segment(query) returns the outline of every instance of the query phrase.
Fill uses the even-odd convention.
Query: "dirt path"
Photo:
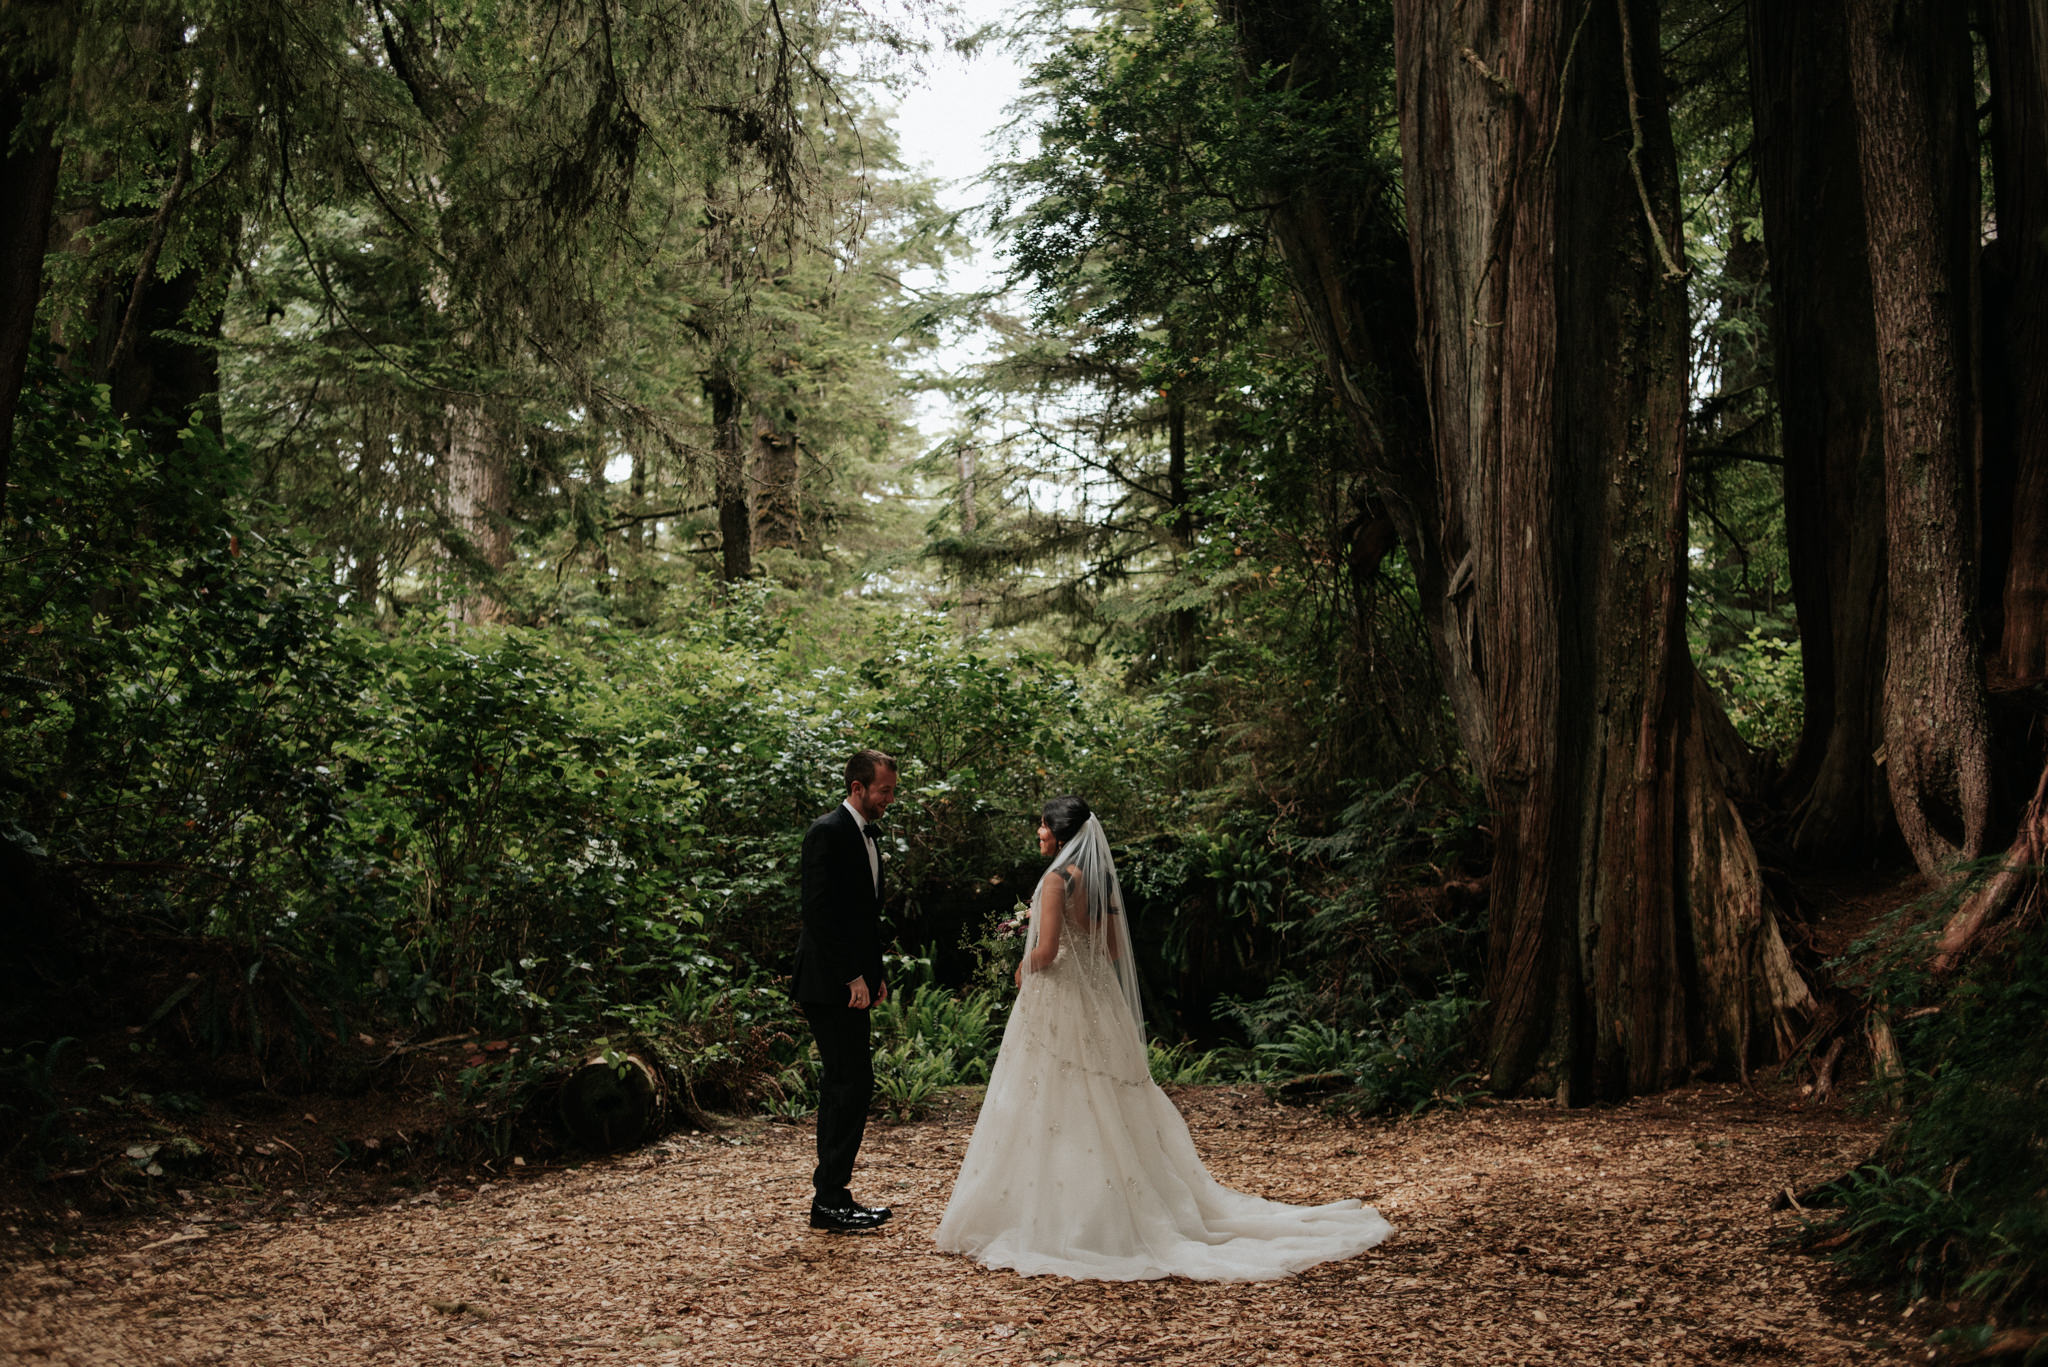
[[[968,1364],[1533,1363],[1925,1362],[1914,1325],[1778,1240],[1797,1223],[1766,1208],[1774,1191],[1830,1177],[1870,1151],[1878,1126],[1834,1110],[1799,1111],[1731,1088],[1707,1087],[1605,1111],[1564,1112],[1538,1103],[1492,1106],[1391,1124],[1350,1125],[1227,1087],[1176,1091],[1213,1172],[1227,1184],[1304,1203],[1362,1195],[1394,1221],[1396,1237],[1370,1253],[1280,1282],[1244,1285],[1030,1281],[936,1253],[930,1241],[972,1122],[971,1096],[916,1124],[871,1127],[855,1192],[896,1206],[899,1217],[881,1235],[836,1238],[804,1228],[810,1129],[749,1122],[721,1135],[682,1135],[653,1150],[506,1184],[450,1188],[346,1215],[310,1206],[290,1220],[232,1225],[194,1203],[186,1221],[159,1221],[69,1260],[20,1262],[0,1272],[0,1360],[51,1364],[690,1363]]]

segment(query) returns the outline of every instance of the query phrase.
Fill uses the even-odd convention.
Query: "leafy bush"
[[[1784,761],[1798,743],[1803,717],[1803,662],[1797,638],[1756,625],[1730,646],[1707,657],[1702,669],[1718,690],[1732,722],[1743,741]]]
[[[7,1149],[0,1151],[0,1164],[26,1157],[32,1164],[38,1181],[44,1178],[51,1160],[77,1154],[83,1144],[70,1126],[86,1109],[67,1100],[61,1078],[65,1056],[78,1041],[67,1036],[49,1042],[31,1041],[17,1047],[0,1047],[0,1134],[14,1134]],[[98,1066],[87,1062],[78,1066],[86,1073],[99,1071]]]
[[[1440,1103],[1455,1102],[1460,1087],[1477,1081],[1476,1073],[1454,1071],[1460,1059],[1469,1052],[1471,1029],[1482,1002],[1460,994],[1452,983],[1442,995],[1415,1002],[1397,1018],[1365,1035],[1356,1071],[1356,1094],[1341,1104],[1369,1114],[1395,1111],[1416,1114]]]
[[[1153,1038],[1148,1043],[1148,1059],[1151,1078],[1159,1085],[1197,1085],[1220,1081],[1229,1074],[1222,1053],[1202,1050],[1188,1040],[1167,1047]]]
[[[955,1076],[955,1062],[952,1049],[940,1049],[935,1052],[930,1044],[921,1038],[898,1040],[879,1047],[874,1059],[876,1089],[886,1114],[899,1122],[914,1119],[921,1115],[941,1087],[952,1084]]]
[[[197,427],[173,451],[154,450],[109,413],[106,396],[43,367],[23,397],[0,587],[0,641],[18,664],[0,674],[0,821],[35,858],[82,873],[115,931],[159,937],[142,988],[162,1024],[270,1069],[282,1052],[307,1076],[324,1044],[363,1013],[436,1030],[472,1026],[549,1041],[530,1061],[657,1016],[686,1032],[701,1026],[687,992],[713,963],[731,1009],[796,938],[797,850],[805,823],[836,799],[844,754],[864,742],[900,751],[908,780],[888,838],[899,923],[950,946],[1028,853],[1028,816],[1051,787],[1082,789],[1139,820],[1148,762],[1132,748],[1127,707],[1083,691],[1071,671],[1044,661],[988,659],[950,644],[936,626],[892,627],[872,654],[816,668],[795,601],[774,589],[738,591],[660,640],[615,631],[601,620],[569,629],[449,630],[437,617],[371,622],[347,611],[332,568],[250,531],[243,459]],[[912,1021],[909,1031],[946,1033],[967,1076],[985,1070],[986,1047],[971,1038],[994,999],[968,997],[958,1019]],[[711,1073],[709,1042],[699,1045],[694,1076]],[[930,993],[913,1009],[934,1012],[946,994]]]
[[[1468,794],[1455,804],[1420,802],[1427,785],[1414,778],[1392,788],[1362,792],[1327,833],[1296,836],[1285,844],[1293,863],[1289,918],[1278,927],[1283,968],[1257,996],[1227,997],[1221,1011],[1238,1026],[1249,1048],[1219,1056],[1219,1066],[1270,1085],[1302,1077],[1342,1076],[1349,1087],[1334,1105],[1373,1113],[1424,1110],[1474,1078],[1464,1067],[1479,1006],[1465,988],[1478,963],[1483,901],[1452,902],[1446,889],[1415,886],[1412,869],[1449,869],[1477,856],[1478,806]]]
[[[1906,1295],[1967,1296],[2005,1317],[2036,1317],[2048,1312],[2048,1178],[2048,1040],[2040,1026],[2048,1011],[2048,927],[2037,920],[1943,990],[1923,976],[1909,983],[1891,982],[1893,1008],[1932,997],[1931,1005],[1906,1011],[1897,1036],[1906,1071],[1883,1085],[1905,1111],[1875,1158],[1842,1183],[1841,1215],[1827,1230],[1849,1236],[1838,1256],[1860,1274],[1897,1279]],[[1895,945],[1925,947],[1920,937],[1902,933]]]
[[[999,1041],[997,1026],[1003,994],[993,987],[981,986],[955,992],[936,986],[930,957],[890,956],[891,996],[872,1010],[871,1026],[876,1040],[875,1070],[877,1091],[886,1111],[899,1121],[917,1117],[941,1087],[986,1083]]]
[[[1252,1081],[1275,1084],[1306,1077],[1344,1077],[1348,1088],[1333,1104],[1336,1108],[1371,1114],[1391,1112],[1418,1113],[1449,1098],[1476,1075],[1457,1069],[1470,1050],[1472,1025],[1481,1002],[1461,993],[1462,980],[1447,981],[1439,994],[1410,1001],[1400,1012],[1356,1026],[1342,1025],[1309,1013],[1327,1010],[1299,978],[1284,976],[1261,1000],[1226,1002],[1226,1008],[1243,1026],[1252,1043],[1248,1053],[1219,1055],[1222,1068]]]
[[[333,1044],[376,1021],[437,1034],[473,1026],[519,1043],[455,1079],[473,1121],[498,1146],[556,1069],[606,1041],[655,1051],[695,1106],[760,1104],[801,1115],[816,1097],[807,1034],[771,971],[796,940],[799,846],[806,823],[838,798],[843,756],[862,743],[898,753],[905,784],[884,836],[896,931],[933,949],[897,965],[896,993],[875,1012],[880,1094],[895,1115],[916,1114],[937,1087],[987,1079],[1020,942],[989,933],[1044,864],[1030,833],[1041,801],[1057,791],[1085,794],[1117,841],[1155,1029],[1199,1015],[1226,981],[1257,999],[1284,960],[1315,965],[1317,980],[1271,1008],[1242,1056],[1156,1045],[1154,1069],[1178,1081],[1324,1065],[1387,1078],[1387,1097],[1408,1098],[1447,1049],[1393,970],[1405,946],[1434,944],[1389,911],[1394,867],[1463,838],[1390,790],[1357,803],[1334,830],[1306,834],[1249,808],[1182,834],[1192,800],[1174,785],[1189,739],[1172,690],[1141,698],[1048,657],[961,646],[943,621],[904,616],[839,649],[798,594],[771,586],[734,588],[655,637],[596,616],[547,626],[454,630],[433,610],[373,620],[340,589],[348,572],[258,532],[245,455],[198,427],[152,447],[110,413],[106,394],[40,367],[23,395],[0,583],[0,832],[28,858],[77,877],[100,912],[87,953],[127,973],[147,1030],[194,1040],[251,1083],[317,1085]],[[51,1049],[6,1054],[8,1119],[59,1153],[65,1116]],[[38,1021],[42,1039],[89,1024]]]

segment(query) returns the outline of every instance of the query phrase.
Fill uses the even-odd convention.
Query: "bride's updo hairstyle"
[[[1048,800],[1042,810],[1042,819],[1060,846],[1064,846],[1078,834],[1091,816],[1091,811],[1085,801],[1075,796],[1059,796]]]

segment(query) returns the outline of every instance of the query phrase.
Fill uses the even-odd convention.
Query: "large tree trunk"
[[[1493,1082],[1502,1089],[1553,1088],[1572,1101],[1664,1088],[1706,1068],[1732,1075],[1780,1045],[1810,1001],[1777,934],[1750,845],[1708,754],[1684,633],[1683,427],[1687,366],[1675,164],[1661,82],[1654,2],[1444,5],[1398,0],[1396,26],[1402,135],[1424,373],[1432,418],[1449,596],[1469,595],[1474,633],[1453,661],[1485,715],[1460,729],[1490,741],[1474,755],[1499,818],[1488,970]]]
[[[1275,232],[1336,394],[1410,557],[1462,739],[1499,811],[1490,950],[1493,1085],[1506,1091],[1550,1087],[1574,1101],[1665,1085],[1703,1067],[1731,1074],[1782,1046],[1812,1000],[1788,958],[1708,739],[1713,716],[1685,656],[1682,636],[1685,314],[1676,266],[1675,172],[1658,72],[1654,6],[1619,6],[1399,1],[1395,12],[1409,241],[1405,252],[1384,243],[1381,205],[1349,202],[1312,173],[1273,186]],[[1339,90],[1313,0],[1230,6],[1247,67],[1294,85]],[[1420,374],[1409,363],[1406,306],[1419,313]]]
[[[1885,768],[1900,830],[1923,872],[1982,853],[1990,801],[1989,745],[1976,608],[1974,325],[1978,193],[1966,10],[1948,0],[1845,0],[1883,407],[1888,536],[1885,707]]]
[[[716,372],[705,381],[712,417],[714,500],[718,516],[721,545],[721,580],[729,584],[750,578],[752,570],[751,519],[746,479],[746,448],[741,440],[739,391],[729,376]]]
[[[1189,477],[1189,454],[1186,401],[1177,390],[1169,394],[1166,399],[1168,448],[1166,525],[1171,544],[1171,551],[1177,570],[1194,547],[1195,526]],[[1201,614],[1192,607],[1176,607],[1169,612],[1168,630],[1174,675],[1185,676],[1194,672],[1200,660]]]
[[[108,384],[113,411],[126,417],[158,450],[176,447],[179,432],[196,412],[203,425],[220,430],[218,355],[213,344],[185,340],[183,333],[218,338],[223,319],[219,309],[199,321],[189,317],[206,287],[205,274],[191,267],[168,279],[158,278],[145,262],[134,276],[120,275],[106,281],[95,307],[95,328],[89,363],[92,376]]]
[[[1868,854],[1890,828],[1890,795],[1875,758],[1882,744],[1886,554],[1883,450],[1875,334],[1846,40],[1838,0],[1749,0],[1748,22],[1755,157],[1769,259],[1777,396],[1782,423],[1787,537],[1805,680],[1803,731],[1783,784],[1793,848],[1813,863],[1836,866]]]
[[[34,330],[61,155],[47,123],[31,119],[23,89],[9,89],[0,110],[0,177],[10,188],[0,199],[0,525],[4,527],[14,418]]]
[[[802,541],[799,454],[797,435],[787,415],[781,427],[760,416],[754,422],[753,478],[755,483],[753,543],[760,548],[796,549]]]
[[[458,558],[467,562],[465,573],[477,583],[449,602],[449,614],[456,619],[474,626],[494,622],[503,618],[503,606],[492,587],[492,581],[511,564],[511,473],[497,428],[484,398],[470,397],[446,405],[447,428],[445,474],[449,522],[458,539]]]
[[[2011,684],[2048,681],[2048,383],[2048,201],[2048,0],[1989,0],[1983,7],[1991,77],[1993,166],[1997,236],[1986,253],[1985,528],[1991,599],[2001,607],[1996,672]]]
[[[1996,236],[1983,253],[1985,314],[1983,515],[1986,568],[1983,577],[1988,619],[2001,619],[1988,673],[2021,713],[2011,744],[2001,736],[1999,750],[2021,758],[1998,776],[2009,781],[2030,760],[2034,787],[2000,867],[1968,896],[1948,923],[1933,965],[1939,970],[1953,969],[2015,915],[2041,902],[2048,851],[2048,779],[2040,744],[2039,686],[2048,680],[2048,391],[2041,382],[2048,369],[2048,0],[1986,0],[1982,7],[1991,80],[1991,124]]]

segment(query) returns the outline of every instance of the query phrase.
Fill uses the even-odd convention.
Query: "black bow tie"
[[[868,841],[878,843],[879,837],[879,833],[876,827],[872,824],[862,826],[862,834]]]

